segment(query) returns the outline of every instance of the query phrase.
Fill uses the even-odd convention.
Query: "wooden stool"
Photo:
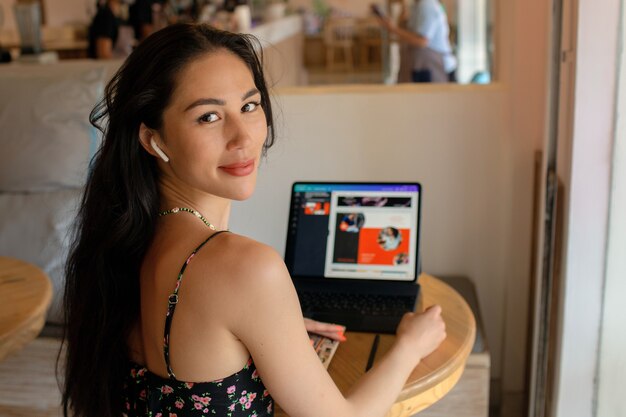
[[[366,18],[359,21],[358,26],[359,61],[359,66],[364,69],[369,68],[372,64],[382,65],[382,30],[376,18]],[[375,60],[371,58],[378,58]]]
[[[354,68],[354,64],[353,49],[356,26],[354,18],[331,18],[325,23],[323,33],[323,38],[326,51],[326,68],[330,71],[340,68],[350,71]],[[339,66],[335,61],[337,51],[342,52],[343,62]]]
[[[0,361],[9,354],[20,349],[37,336],[43,327],[47,310],[50,304],[52,296],[52,286],[49,279],[41,269],[28,263],[13,258],[0,257],[0,298],[2,302],[0,306]]]

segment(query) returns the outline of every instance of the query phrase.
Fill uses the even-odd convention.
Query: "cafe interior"
[[[151,0],[151,30],[157,30],[172,22],[187,21],[207,22],[222,29],[252,33],[271,46],[267,60],[272,62],[276,53],[282,65],[276,76],[276,84],[283,86],[294,86],[344,84],[395,84],[410,81],[409,68],[390,62],[390,48],[399,42],[383,28],[371,8],[372,3],[361,1],[327,0],[252,0],[243,4],[220,0],[177,0],[163,1]],[[18,1],[13,8],[5,1],[6,16],[0,21],[0,45],[12,59],[34,59],[28,48],[38,52],[38,60],[60,60],[88,58],[88,30],[97,8],[96,0],[59,2],[55,7],[46,7],[42,1]],[[494,69],[494,6],[489,0],[474,0],[470,2],[444,0],[441,4],[445,11],[451,46],[458,62],[456,73],[459,84],[486,84],[490,82]],[[129,15],[130,1],[122,1],[119,10],[120,31],[114,47],[114,57],[119,59],[127,56],[138,41]],[[393,4],[379,4],[397,22],[409,13],[410,5],[398,1]],[[401,47],[400,62],[409,62],[410,48]]]
[[[250,0],[228,5],[228,0],[169,0],[152,4],[153,31],[178,21],[196,21],[258,37],[262,48],[263,62],[277,114],[277,142],[261,164],[256,192],[249,201],[233,204],[230,228],[284,252],[290,187],[296,181],[416,181],[423,185],[422,271],[436,277],[464,277],[470,282],[480,348],[470,354],[460,380],[418,416],[566,417],[626,416],[626,408],[617,391],[626,384],[624,325],[626,310],[615,294],[623,294],[626,269],[618,250],[626,241],[625,227],[612,213],[626,210],[625,127],[617,115],[626,103],[626,65],[618,47],[626,38],[622,30],[626,16],[620,0],[440,0],[447,18],[451,48],[457,62],[455,83],[413,83],[410,77],[410,48],[382,27],[368,0]],[[66,234],[86,176],[84,161],[99,144],[86,120],[107,82],[138,42],[127,17],[131,1],[122,1],[119,33],[112,60],[88,59],[88,28],[97,10],[96,0],[0,0],[0,166],[0,255],[21,259],[42,268],[52,281],[53,295],[41,336],[0,362],[0,416],[57,416],[59,395],[54,368],[62,318],[63,264],[67,251]],[[376,2],[387,15],[399,17],[414,0]],[[25,170],[35,167],[53,180],[33,185]],[[27,399],[40,397],[38,406]]]

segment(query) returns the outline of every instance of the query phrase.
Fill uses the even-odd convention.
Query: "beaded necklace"
[[[207,226],[212,230],[216,230],[216,227],[212,224],[200,213],[196,210],[184,207],[175,207],[171,209],[163,211],[158,213],[159,217],[165,216],[166,215],[179,213],[181,211],[187,212],[192,214],[199,218]]]

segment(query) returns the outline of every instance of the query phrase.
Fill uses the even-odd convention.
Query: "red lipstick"
[[[249,159],[251,160],[243,161],[219,167],[220,169],[229,174],[235,176],[246,176],[252,173],[255,167],[255,163],[254,159]]]

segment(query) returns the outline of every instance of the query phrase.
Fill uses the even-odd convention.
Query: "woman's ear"
[[[160,141],[159,134],[152,129],[148,128],[144,123],[141,123],[139,130],[139,140],[143,148],[150,154],[156,157],[161,158],[165,163],[169,162],[169,158],[158,145],[157,140]]]

